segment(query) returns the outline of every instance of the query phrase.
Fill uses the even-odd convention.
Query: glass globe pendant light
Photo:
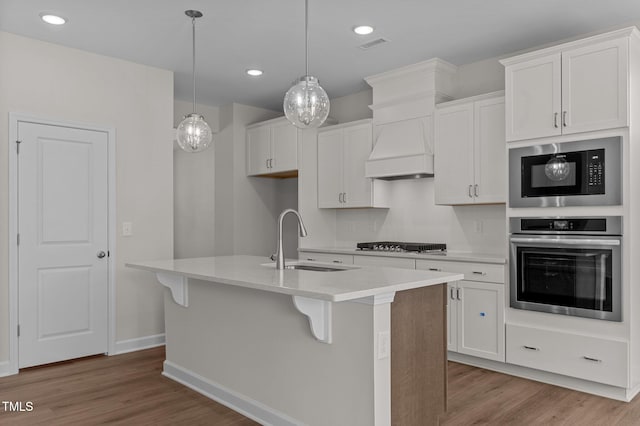
[[[211,145],[212,139],[212,131],[202,115],[196,113],[196,95],[195,72],[195,60],[196,56],[195,45],[195,19],[203,16],[202,12],[195,10],[188,10],[184,13],[192,19],[193,60],[192,65],[193,93],[193,113],[186,115],[177,128],[176,135],[178,144],[183,151],[194,153],[202,151],[206,149]]]
[[[302,129],[318,127],[323,124],[328,116],[330,107],[330,102],[325,90],[321,87],[317,78],[309,75],[308,68],[308,0],[305,0],[305,75],[299,78],[286,93],[284,98],[283,107],[286,118],[295,126]]]

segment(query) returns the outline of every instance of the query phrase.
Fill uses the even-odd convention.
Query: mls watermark
[[[34,410],[34,405],[32,401],[1,401],[2,407],[5,412],[30,412]]]

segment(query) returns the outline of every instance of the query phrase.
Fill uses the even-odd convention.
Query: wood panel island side
[[[446,404],[446,283],[463,279],[462,274],[392,268],[335,266],[316,262],[287,262],[339,269],[330,272],[294,269],[277,270],[266,258],[251,256],[225,256],[219,257],[128,263],[129,267],[156,273],[158,281],[169,288],[165,295],[166,357],[163,374],[263,424],[284,425],[435,425]]]

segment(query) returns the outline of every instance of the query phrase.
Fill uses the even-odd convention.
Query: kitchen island
[[[461,280],[462,274],[389,268],[342,266],[308,262],[287,262],[303,268],[330,267],[333,271],[294,269],[277,270],[266,258],[251,256],[225,256],[219,257],[130,263],[126,266],[156,273],[158,280],[170,289],[165,296],[166,355],[163,374],[263,424],[292,425],[422,425],[437,424],[437,417],[444,411],[446,402],[446,282]]]

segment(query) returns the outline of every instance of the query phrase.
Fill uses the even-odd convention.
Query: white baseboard
[[[8,361],[3,361],[5,362],[0,362],[0,377],[2,377],[16,374],[18,373],[17,369],[15,372],[11,367],[11,363]]]
[[[621,401],[628,402],[632,399],[635,393],[627,389],[557,374],[516,365],[489,360],[452,352],[448,352],[448,360],[486,369],[531,380],[537,381],[604,397]]]
[[[163,375],[213,400],[214,400],[243,415],[266,426],[276,425],[281,426],[300,426],[302,423],[280,412],[252,399],[228,389],[221,385],[213,382],[208,379],[188,370],[169,361],[164,361]]]
[[[165,344],[165,334],[159,334],[157,335],[146,336],[139,338],[131,339],[120,341],[115,342],[115,351],[112,355],[116,355],[161,346]]]

